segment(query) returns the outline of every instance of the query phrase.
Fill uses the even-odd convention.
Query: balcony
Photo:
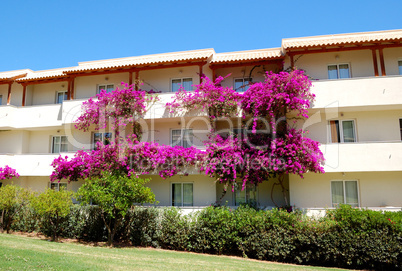
[[[52,161],[60,155],[58,154],[2,154],[0,157],[0,165],[7,165],[13,168],[18,172],[20,176],[48,176],[52,173],[53,169],[50,165],[51,165]],[[62,153],[63,158],[65,156],[73,157],[74,153]]]
[[[361,172],[402,171],[402,142],[398,141],[399,142],[384,142],[362,143],[327,144],[322,145],[320,148],[326,158],[325,167],[324,165],[325,172]]]
[[[352,78],[348,79],[332,80],[314,81],[311,90],[316,96],[316,100],[314,103],[313,109],[329,108],[335,108],[342,107],[342,111],[346,111],[353,106],[353,111],[379,110],[390,109],[402,109],[402,76],[388,76],[386,77]]]
[[[4,129],[5,128],[24,128],[43,127],[47,127],[60,126],[62,123],[61,104],[54,104],[50,105],[30,106],[23,107],[10,106],[0,106],[0,127]]]
[[[161,94],[156,94],[158,101],[152,103],[147,106],[147,112],[144,118],[147,119],[156,119],[177,117],[188,116],[195,116],[206,115],[203,113],[198,111],[192,112],[189,114],[185,114],[181,113],[177,114],[170,113],[169,109],[165,106],[167,102],[172,102],[174,98],[174,93],[159,93]],[[72,100],[63,102],[62,113],[63,124],[67,124],[72,123],[80,116],[81,112],[81,108],[82,104],[87,99],[83,99],[79,100]]]

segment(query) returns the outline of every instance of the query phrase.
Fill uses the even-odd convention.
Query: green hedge
[[[148,246],[178,250],[218,254],[236,255],[263,260],[302,264],[348,268],[386,270],[402,270],[402,212],[383,212],[359,209],[344,205],[337,209],[328,211],[324,218],[317,220],[311,219],[298,212],[289,213],[281,210],[261,211],[246,207],[240,207],[235,210],[225,207],[210,207],[190,216],[182,215],[177,208],[147,208],[137,207],[129,212],[117,234],[119,241],[129,241],[136,246]],[[60,232],[63,237],[83,239],[89,241],[105,241],[107,236],[106,231],[100,216],[100,210],[95,206],[84,207],[76,205],[72,207],[70,215],[63,221]],[[26,231],[41,231],[46,235],[48,230],[43,221],[39,221],[31,209],[25,208],[15,219],[12,229]]]

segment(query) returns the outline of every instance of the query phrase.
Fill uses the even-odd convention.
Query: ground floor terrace
[[[304,179],[294,175],[287,176],[284,181],[285,194],[279,185],[274,185],[278,180],[272,179],[257,185],[248,184],[242,190],[242,183],[238,182],[233,186],[229,185],[225,190],[224,185],[217,183],[214,179],[204,175],[192,174],[188,176],[175,176],[165,179],[155,175],[145,175],[141,177],[151,179],[147,185],[152,189],[158,202],[157,206],[175,206],[181,208],[186,212],[217,204],[236,207],[246,202],[263,209],[269,209],[280,206],[290,205],[298,209],[308,210],[313,212],[335,207],[340,204],[349,204],[355,207],[392,210],[401,210],[402,204],[402,171],[394,172],[340,172],[320,174],[309,173],[305,174]],[[68,183],[62,180],[51,184],[48,176],[22,176],[17,179],[3,181],[3,185],[13,183],[38,191],[42,191],[49,187],[59,189],[63,187],[75,191],[82,185],[83,181],[73,182]]]

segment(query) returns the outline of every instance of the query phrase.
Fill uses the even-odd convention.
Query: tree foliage
[[[144,186],[150,179],[143,179],[133,176],[128,177],[127,175],[119,174],[103,174],[103,176],[86,179],[85,183],[78,190],[77,195],[80,201],[84,204],[90,204],[92,203],[98,205],[102,212],[102,218],[108,231],[108,245],[112,245],[116,231],[121,224],[129,209],[136,205],[141,205],[144,203],[155,203],[155,197],[150,188]]]
[[[73,205],[72,197],[74,192],[63,189],[57,191],[49,188],[36,197],[32,197],[31,204],[36,213],[41,217],[43,223],[50,225],[52,231],[52,235],[51,237],[52,241],[58,241],[58,238],[61,231],[60,224],[63,220],[65,218],[69,215],[71,206]]]
[[[31,196],[32,192],[29,190],[13,184],[9,185],[5,185],[0,188],[0,205],[1,217],[0,226],[2,231],[6,230],[8,234],[9,233],[11,225],[13,222],[14,216],[26,206],[29,204],[29,200]]]

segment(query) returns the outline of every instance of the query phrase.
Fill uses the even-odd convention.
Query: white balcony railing
[[[388,76],[386,77],[377,77],[355,78],[336,80],[332,80],[314,81],[311,90],[316,96],[313,109],[341,107],[345,108],[350,107],[361,107],[361,109],[372,110],[374,107],[381,110],[385,108],[394,109],[402,109],[402,76]],[[351,110],[357,110],[355,108]]]
[[[0,165],[7,165],[13,168],[17,171],[20,176],[48,176],[52,173],[53,169],[51,166],[52,161],[60,155],[58,154],[2,154],[0,157]],[[62,153],[63,158],[65,156],[73,157],[75,153]]]
[[[61,104],[54,104],[50,105],[30,106],[23,107],[7,106],[0,106],[0,128],[20,128],[43,127],[60,126],[62,122]]]
[[[324,168],[326,172],[362,172],[385,171],[402,171],[402,142],[375,142],[373,143],[355,143],[333,144],[325,144],[320,147],[324,155],[326,160]]]
[[[402,171],[402,142],[391,142],[387,143],[382,142],[380,143],[361,143],[339,144],[327,144],[320,147],[326,159],[324,168],[326,172],[374,172],[397,171]],[[51,166],[52,161],[60,155],[58,154],[0,154],[0,164],[9,166],[16,169],[21,176],[49,176],[53,170]],[[60,154],[63,156],[74,157],[74,152]],[[198,174],[198,171],[190,171],[189,174]]]
[[[342,111],[353,110],[373,110],[396,109],[402,109],[402,76],[389,76],[385,77],[376,77],[354,78],[339,80],[330,80],[314,81],[312,90],[316,95],[316,99],[313,106],[313,110],[318,110],[324,108],[342,108]],[[73,123],[81,113],[81,105],[86,99],[64,101],[63,104],[39,105],[22,107],[10,106],[0,106],[0,128],[22,128],[62,126],[60,125]],[[178,117],[182,117],[184,114],[171,114],[165,106],[167,102],[173,101],[174,93],[162,93],[158,94],[159,100],[149,106],[145,119],[154,119]],[[187,116],[195,116],[206,115],[201,112],[193,112]]]

